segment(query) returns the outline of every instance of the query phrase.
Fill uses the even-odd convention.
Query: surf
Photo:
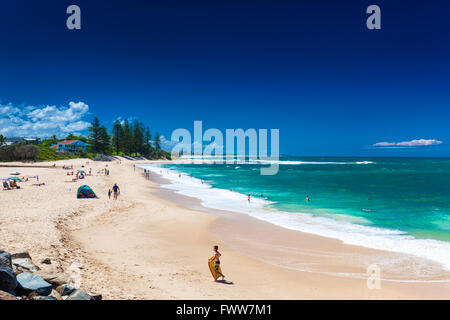
[[[213,187],[210,181],[205,181],[189,176],[183,172],[172,168],[162,168],[158,165],[146,165],[142,167],[159,174],[171,182],[160,186],[186,196],[199,199],[205,208],[234,212],[248,215],[254,218],[259,219],[284,228],[340,240],[347,244],[361,246],[369,248],[412,255],[440,263],[446,270],[450,270],[450,242],[431,239],[418,239],[402,230],[377,227],[364,224],[364,220],[349,216],[342,215],[340,219],[333,218],[326,214],[318,216],[307,212],[289,212],[278,210],[272,207],[275,202],[252,196],[251,202],[247,202],[247,195],[239,192]],[[181,173],[182,179],[178,178]]]

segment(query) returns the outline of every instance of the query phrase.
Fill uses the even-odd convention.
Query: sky
[[[364,1],[283,0],[143,1],[92,0],[88,1],[9,0],[0,2],[0,133],[8,137],[77,133],[84,133],[95,115],[110,129],[115,119],[137,118],[168,139],[177,127],[192,131],[194,120],[203,120],[203,128],[234,129],[280,129],[280,153],[289,155],[372,156],[450,156],[450,21],[450,3],[446,1]],[[373,3],[381,7],[381,30],[370,30],[366,28],[367,7]],[[67,7],[73,3],[81,7],[81,30],[67,30]]]

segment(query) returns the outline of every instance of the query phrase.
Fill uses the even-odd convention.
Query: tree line
[[[74,153],[63,154],[55,151],[50,147],[61,141],[54,135],[39,142],[38,145],[32,145],[28,142],[24,141],[10,145],[6,145],[6,137],[0,134],[0,161],[15,161],[28,160],[35,161],[39,160],[58,159],[58,157],[78,157],[76,156],[95,158],[97,154],[136,156],[142,156],[151,159],[170,159],[170,153],[166,152],[161,149],[161,138],[157,131],[153,139],[149,127],[136,119],[130,121],[126,119],[122,121],[116,120],[113,126],[111,134],[109,134],[107,128],[101,124],[99,119],[96,116],[88,129],[89,133],[87,137],[68,134],[64,140],[80,140],[88,144],[87,152],[80,148]]]
[[[161,149],[160,135],[157,131],[152,142],[152,135],[149,128],[135,118],[131,123],[126,119],[122,121],[116,120],[113,126],[111,135],[109,135],[105,126],[100,124],[100,120],[95,116],[89,128],[89,133],[88,137],[89,149],[92,153],[124,155],[138,155],[150,158],[168,158],[169,154]]]

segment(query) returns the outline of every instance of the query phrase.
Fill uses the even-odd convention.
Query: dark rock
[[[12,268],[11,259],[11,254],[5,251],[1,250],[0,251],[0,290],[7,292],[13,291],[16,288],[17,284],[16,276]]]
[[[72,286],[67,284],[65,284],[58,286],[56,289],[57,292],[62,296],[68,295],[72,293],[76,288]]]
[[[50,296],[36,296],[31,299],[33,300],[51,300],[55,301],[58,300],[56,297]]]
[[[51,260],[48,258],[45,259],[40,262],[43,264],[51,264]]]
[[[93,299],[90,295],[83,291],[78,289],[79,290],[75,290],[66,300],[93,300]]]
[[[23,271],[21,272],[28,271],[33,273],[40,270],[40,268],[34,265],[32,261],[31,257],[27,252],[13,254],[11,254],[13,268],[16,273],[18,272],[16,271]]]
[[[0,251],[0,267],[5,267],[12,268],[11,259],[11,254],[8,252],[1,250]]]
[[[52,291],[52,285],[37,275],[34,275],[28,272],[23,272],[17,276],[18,286],[16,290],[19,294],[26,292],[36,291],[37,294],[43,296],[48,296]]]
[[[92,298],[92,300],[102,300],[102,295],[100,294],[95,294],[89,293],[89,294]]]
[[[18,300],[15,296],[9,293],[2,291],[0,291],[0,301],[7,300]]]

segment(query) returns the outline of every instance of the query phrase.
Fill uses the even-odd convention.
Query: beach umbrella
[[[83,170],[76,170],[81,173],[85,173],[85,171]]]
[[[20,180],[20,178],[16,177],[10,177],[9,180],[21,181]]]

